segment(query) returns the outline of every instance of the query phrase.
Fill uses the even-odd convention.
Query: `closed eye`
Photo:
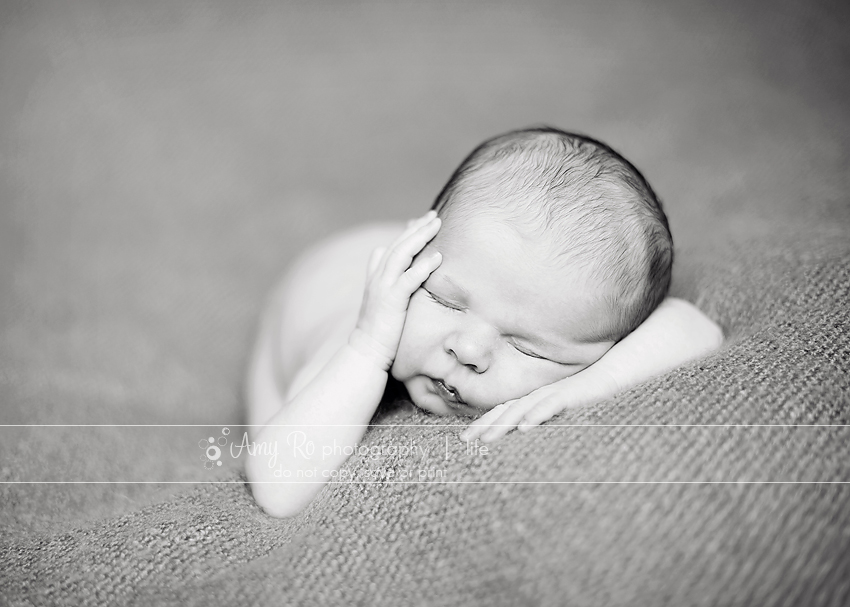
[[[513,343],[514,348],[521,353],[529,357],[544,360],[550,360],[544,357],[527,350]]]
[[[437,296],[428,290],[423,287],[423,288],[430,298],[437,303],[447,308],[458,311],[461,311],[463,308],[457,305],[447,301]]]
[[[519,352],[528,357],[542,360],[566,367],[579,366],[581,363],[566,363],[558,361],[542,356],[524,348],[516,343],[512,343],[512,346]]]

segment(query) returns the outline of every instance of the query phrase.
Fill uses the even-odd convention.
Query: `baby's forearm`
[[[385,389],[388,373],[382,370],[368,357],[349,345],[344,345],[331,359],[318,375],[276,413],[257,434],[254,440],[256,448],[246,463],[246,471],[255,499],[266,512],[277,517],[293,516],[307,506],[346,459],[351,447],[361,439]]]
[[[548,420],[565,409],[593,404],[610,398],[672,368],[713,351],[721,345],[723,336],[719,327],[692,305],[684,301],[668,298],[634,331],[612,347],[602,358],[581,372],[535,390],[528,395],[487,412],[461,434],[461,439],[469,441],[479,437],[486,443],[497,439],[516,426],[523,432]]]
[[[705,355],[719,348],[724,338],[720,327],[689,302],[668,297],[639,327],[616,344],[598,362],[578,375],[598,375],[600,380],[611,383],[615,391],[623,391],[685,363]]]

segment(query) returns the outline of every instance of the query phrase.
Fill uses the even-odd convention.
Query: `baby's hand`
[[[619,391],[619,387],[613,379],[604,372],[591,372],[592,367],[576,374],[540,388],[521,398],[509,401],[490,410],[474,422],[459,435],[462,441],[474,441],[477,437],[483,442],[492,442],[502,437],[514,428],[524,432],[550,419],[565,409],[592,404],[613,396]]]
[[[438,232],[441,223],[434,210],[424,216],[411,222],[399,238],[388,248],[375,249],[370,260],[367,283],[357,325],[348,342],[352,347],[373,360],[384,370],[389,370],[396,356],[411,296],[440,264],[442,260],[441,253],[434,251],[413,261],[415,257]]]

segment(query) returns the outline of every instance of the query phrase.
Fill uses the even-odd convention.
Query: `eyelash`
[[[462,309],[436,296],[432,293],[426,289],[424,289],[425,291],[431,299],[442,306],[452,310],[459,311]]]
[[[535,354],[521,349],[518,346],[514,345],[513,346],[517,351],[526,356],[537,359],[542,360],[550,360],[543,357]]]

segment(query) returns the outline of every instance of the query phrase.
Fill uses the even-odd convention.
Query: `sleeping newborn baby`
[[[257,502],[273,516],[293,516],[309,503],[322,487],[322,482],[281,482],[281,468],[296,480],[298,471],[314,470],[310,478],[327,481],[347,458],[342,449],[322,447],[355,444],[362,438],[389,382],[401,382],[415,405],[434,414],[479,417],[461,435],[461,439],[493,441],[515,427],[525,431],[568,407],[599,401],[718,347],[723,338],[717,326],[688,303],[667,298],[673,259],[672,238],[659,200],[638,170],[608,146],[592,139],[548,127],[511,132],[482,143],[457,169],[427,215],[406,225],[385,224],[363,227],[320,244],[295,264],[270,304],[262,324],[247,383],[248,417],[257,447],[245,468]]]

